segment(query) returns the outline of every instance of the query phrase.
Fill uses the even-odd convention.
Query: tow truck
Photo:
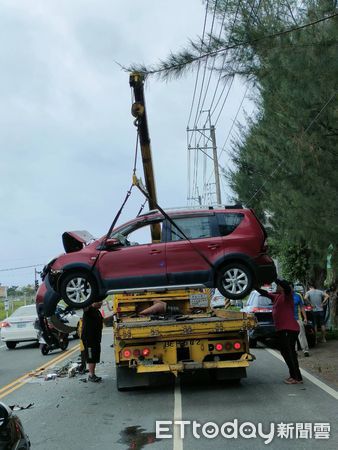
[[[148,386],[157,383],[161,375],[173,378],[185,372],[208,371],[217,380],[231,379],[236,380],[246,377],[246,369],[254,358],[249,349],[248,331],[257,325],[254,317],[245,313],[223,309],[214,309],[210,308],[211,290],[201,285],[193,288],[175,287],[144,290],[132,289],[110,291],[113,296],[114,323],[113,321],[117,390],[124,390],[141,386]],[[134,183],[148,198],[150,210],[158,208],[144,95],[144,76],[139,72],[130,73],[130,85],[133,90],[135,100],[132,109],[138,131],[145,181],[145,185],[134,175]],[[152,241],[158,240],[158,231],[155,225],[152,229]]]

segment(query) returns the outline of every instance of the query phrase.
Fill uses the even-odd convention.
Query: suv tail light
[[[252,312],[271,312],[272,310],[268,308],[258,307],[254,307],[252,310]]]
[[[11,325],[10,326],[9,322],[3,321],[4,322],[0,322],[0,328],[10,327]]]

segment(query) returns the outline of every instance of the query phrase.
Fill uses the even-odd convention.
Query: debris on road
[[[34,403],[31,403],[26,406],[21,406],[16,404],[14,405],[9,405],[9,407],[12,411],[16,411],[25,410],[30,408],[34,406]]]

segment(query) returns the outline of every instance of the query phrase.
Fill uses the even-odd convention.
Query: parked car
[[[257,327],[249,331],[249,339],[250,347],[255,348],[258,341],[265,341],[269,339],[276,339],[276,332],[272,316],[272,303],[270,298],[263,296],[255,290],[251,292],[245,307],[242,308],[241,311],[254,314],[257,320]],[[315,334],[312,319],[312,307],[308,306],[305,306],[308,322],[305,326],[305,329],[309,347],[315,347]]]
[[[14,349],[19,342],[38,342],[37,331],[34,327],[34,323],[37,318],[36,305],[31,305],[19,307],[16,311],[6,319],[0,323],[1,333],[1,341],[5,342],[8,349]]]
[[[9,317],[0,323],[1,335],[1,341],[5,342],[8,349],[14,349],[19,342],[38,342],[38,331],[34,325],[38,317],[35,304],[32,305],[29,305],[20,307]],[[75,311],[71,311],[65,314],[63,307],[57,306],[58,310],[57,313],[62,315],[64,321],[73,327],[77,328],[78,323],[80,316]],[[76,330],[70,334],[75,338],[78,337]]]
[[[215,289],[215,291],[212,297],[210,302],[210,306],[213,308],[224,308],[226,304],[226,300],[224,296],[217,290],[219,289]],[[242,308],[243,306],[243,301],[241,300],[230,300],[230,305]]]
[[[44,268],[43,276],[48,278],[48,284],[69,306],[83,308],[98,299],[104,299],[109,291],[118,289],[164,287],[182,285],[191,287],[202,284],[207,287],[215,287],[226,297],[232,299],[243,299],[251,290],[255,283],[269,283],[277,276],[273,260],[267,254],[266,231],[251,209],[234,208],[168,211],[169,219],[156,210],[137,217],[133,220],[113,230],[110,235],[96,240],[86,231],[65,232],[62,237],[66,253],[54,259]]]

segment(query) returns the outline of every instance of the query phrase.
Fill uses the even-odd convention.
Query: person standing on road
[[[308,300],[313,308],[312,315],[313,313],[313,321],[315,329],[316,339],[317,343],[317,332],[319,326],[322,334],[322,342],[326,343],[326,336],[325,338],[326,331],[324,319],[324,305],[328,300],[329,296],[322,291],[318,289],[312,284],[309,290],[305,295],[305,300]]]
[[[294,291],[294,283],[289,283],[292,289],[292,293],[294,302],[294,314],[295,318],[298,323],[300,330],[298,337],[299,342],[301,349],[306,357],[310,356],[308,343],[305,330],[305,326],[303,326],[307,324],[307,318],[302,297],[300,294]],[[302,319],[303,316],[303,321]]]
[[[88,381],[94,382],[98,382],[102,381],[102,377],[98,377],[95,373],[96,365],[100,360],[103,319],[100,310],[103,302],[96,302],[84,309],[81,339],[84,346],[85,357],[88,367],[89,374]]]
[[[276,282],[277,286],[276,293],[270,293],[257,287],[256,289],[259,293],[271,299],[273,303],[272,313],[278,339],[281,354],[287,365],[289,370],[290,377],[283,381],[287,384],[299,384],[304,382],[299,368],[298,359],[296,351],[296,344],[299,332],[299,326],[294,316],[294,303],[290,285],[284,280],[277,279]]]

